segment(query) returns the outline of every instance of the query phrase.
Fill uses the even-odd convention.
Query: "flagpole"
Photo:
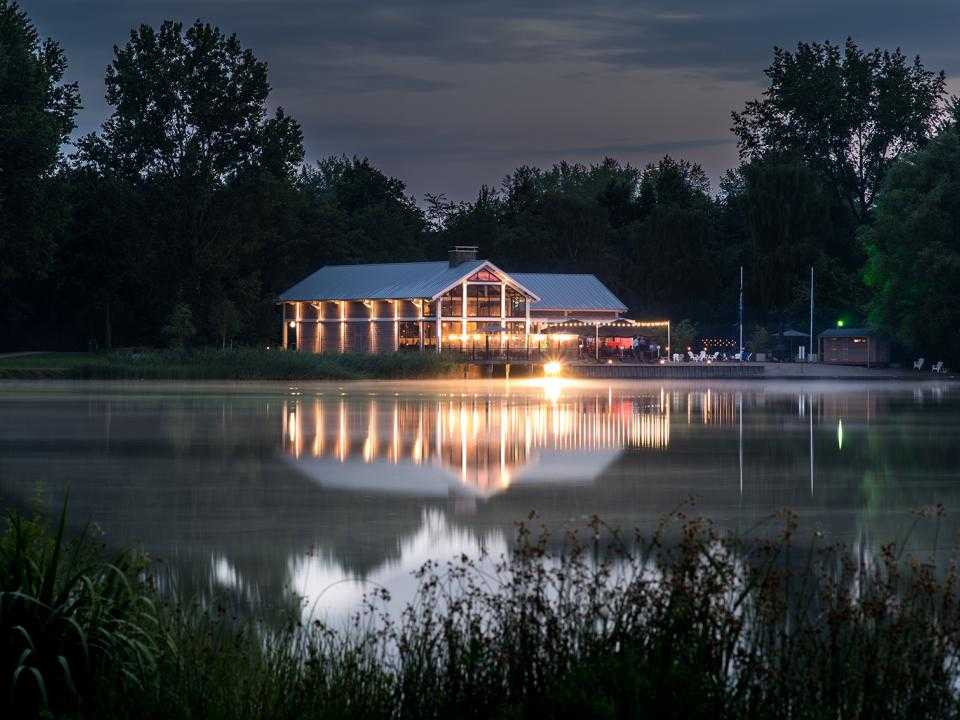
[[[743,337],[743,267],[741,264],[740,269],[740,283],[739,306],[739,353],[740,361],[743,362],[745,358],[744,356]]]
[[[814,323],[813,319],[814,309],[814,270],[811,264],[810,271],[810,314],[809,327],[808,350],[808,356],[812,356],[813,352],[813,344],[814,338],[813,334],[814,330]]]

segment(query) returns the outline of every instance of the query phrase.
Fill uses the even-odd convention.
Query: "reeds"
[[[161,350],[115,352],[100,356],[88,363],[77,363],[63,370],[61,377],[84,379],[105,379],[246,380],[333,380],[390,379],[445,377],[453,371],[455,365],[433,353],[404,352],[376,354],[355,353],[337,354],[318,354],[247,348],[227,349]]]
[[[958,716],[960,617],[956,569],[952,560],[936,566],[884,545],[864,564],[842,547],[797,540],[795,519],[787,513],[775,534],[750,538],[730,537],[705,520],[674,513],[650,536],[624,536],[598,521],[561,539],[520,524],[516,546],[508,558],[462,557],[427,563],[418,573],[419,589],[413,601],[397,616],[387,613],[384,589],[369,596],[346,630],[293,617],[279,626],[233,616],[212,597],[193,603],[160,602],[141,628],[153,634],[144,657],[155,659],[153,682],[128,682],[122,694],[113,690],[124,677],[114,672],[92,675],[88,701],[74,706],[108,717],[171,718],[685,718],[811,718],[949,718]],[[153,598],[148,584],[136,586],[145,601]]]

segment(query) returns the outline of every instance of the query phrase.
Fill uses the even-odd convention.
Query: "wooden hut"
[[[840,327],[827,330],[819,335],[819,351],[822,362],[830,364],[874,366],[887,365],[890,360],[890,345],[888,340],[872,328],[845,328]]]

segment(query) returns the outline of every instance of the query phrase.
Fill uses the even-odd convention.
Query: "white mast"
[[[739,357],[741,362],[745,360],[743,341],[743,267],[741,264],[740,269],[740,283],[739,306]]]
[[[814,270],[811,264],[810,271],[810,310],[809,327],[808,350],[808,357],[813,355],[814,327],[813,315],[814,313]]]

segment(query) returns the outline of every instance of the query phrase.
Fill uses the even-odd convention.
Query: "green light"
[[[844,326],[844,322],[842,319],[838,319],[840,320],[837,320],[837,327],[842,327]]]

